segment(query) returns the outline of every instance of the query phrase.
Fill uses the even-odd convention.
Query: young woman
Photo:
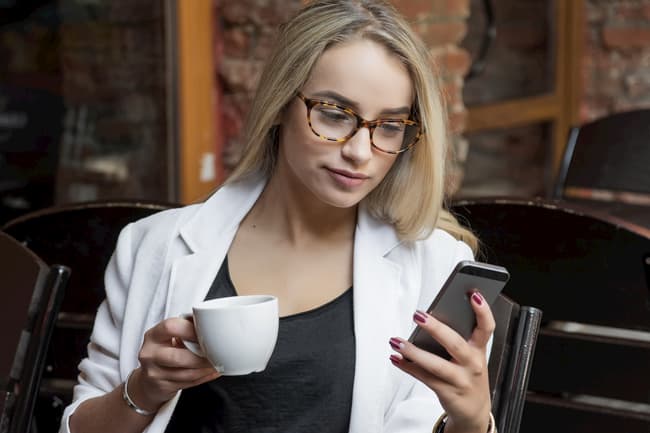
[[[469,341],[423,312],[458,261],[471,258],[476,242],[443,208],[447,136],[439,87],[430,71],[427,51],[390,5],[376,0],[326,0],[312,2],[282,28],[277,45],[261,78],[249,119],[244,157],[226,185],[201,204],[163,212],[125,227],[106,273],[106,300],[98,311],[87,358],[82,361],[73,403],[65,411],[61,432],[430,432],[437,418],[445,417],[438,431],[485,433],[491,423],[486,347],[494,327],[492,313],[478,292],[470,298],[478,323]],[[273,357],[264,373],[222,378],[204,360],[194,355],[178,341],[197,339],[191,322],[178,317],[206,297],[271,293],[280,299],[280,331]],[[426,330],[453,355],[451,362],[417,349],[404,340],[417,325]]]

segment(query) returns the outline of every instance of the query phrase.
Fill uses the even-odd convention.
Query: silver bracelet
[[[445,411],[438,419],[433,428],[432,433],[443,433],[447,422],[447,415]],[[496,427],[496,423],[492,412],[490,412],[489,417],[489,422],[488,426],[487,433],[497,433]]]
[[[138,414],[144,416],[149,416],[154,415],[157,411],[148,411],[143,409],[136,405],[130,397],[128,393],[128,383],[131,376],[135,370],[133,370],[128,374],[123,387],[122,393],[122,397],[128,407],[135,411]]]

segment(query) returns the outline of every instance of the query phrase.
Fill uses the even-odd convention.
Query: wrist
[[[147,380],[143,377],[141,368],[136,368],[127,377],[123,387],[123,397],[129,406],[141,415],[149,416],[155,414],[165,401],[160,401],[159,399],[151,398],[145,390],[144,382],[142,381]]]
[[[460,423],[456,422],[445,413],[442,414],[434,426],[432,433],[496,433],[496,422],[491,412],[489,412],[487,416],[481,416],[474,419],[467,423]],[[487,423],[478,420],[488,419]]]

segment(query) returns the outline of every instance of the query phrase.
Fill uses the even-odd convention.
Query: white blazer
[[[144,332],[163,319],[190,312],[193,304],[203,300],[231,244],[239,224],[257,200],[265,185],[264,181],[251,179],[224,186],[204,203],[161,212],[126,226],[122,231],[105,275],[106,300],[99,307],[86,358],[79,365],[79,382],[75,388],[73,402],[64,412],[60,432],[69,432],[69,418],[81,401],[106,394],[118,386],[137,365]],[[411,243],[401,243],[393,226],[373,218],[361,205],[356,229],[353,262],[353,300],[356,358],[350,426],[350,433],[367,433],[372,432],[429,433],[442,409],[433,391],[391,365],[389,339],[394,336],[408,337],[414,326],[412,316],[416,309],[426,309],[458,261],[473,258],[470,248],[442,230],[435,230],[428,239]],[[181,392],[164,404],[145,431],[149,433],[164,432]]]

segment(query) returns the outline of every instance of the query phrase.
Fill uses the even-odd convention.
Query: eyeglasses
[[[360,128],[365,127],[369,128],[371,145],[376,149],[387,154],[398,154],[409,150],[419,139],[421,135],[421,128],[419,122],[408,119],[380,119],[369,121],[364,119],[351,109],[337,104],[321,100],[307,98],[301,93],[296,94],[306,104],[308,123],[313,133],[324,140],[339,142],[344,142],[356,134]]]

